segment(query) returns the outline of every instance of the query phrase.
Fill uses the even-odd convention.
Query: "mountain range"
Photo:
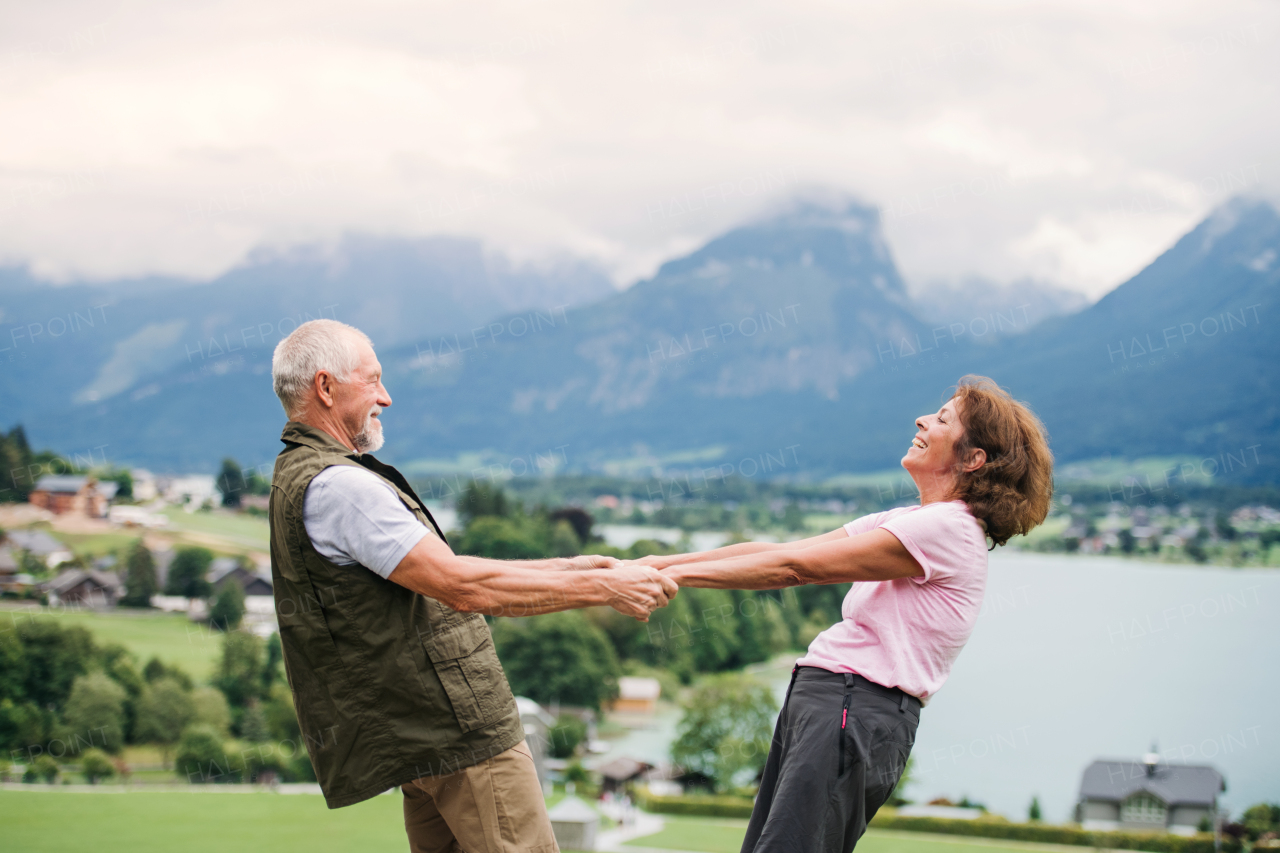
[[[389,444],[380,456],[419,472],[486,463],[529,469],[552,457],[568,468],[618,471],[720,465],[747,474],[816,476],[892,468],[910,440],[915,416],[935,409],[965,372],[989,374],[1033,406],[1047,424],[1058,460],[1171,456],[1217,459],[1212,472],[1243,481],[1275,481],[1274,444],[1280,425],[1280,337],[1273,323],[1280,272],[1280,214],[1266,202],[1238,198],[1217,210],[1142,271],[1096,303],[1078,310],[1060,291],[1028,283],[1010,289],[906,290],[873,207],[847,200],[804,201],[728,232],[619,293],[589,265],[570,262],[545,270],[520,267],[470,241],[350,238],[334,249],[265,254],[209,284],[141,281],[51,288],[12,270],[0,278],[8,363],[0,383],[8,421],[23,421],[34,443],[72,454],[105,445],[107,458],[162,470],[209,469],[229,454],[248,466],[271,463],[283,417],[268,382],[271,347],[300,319],[331,315],[362,328],[374,338],[394,402],[383,417]]]

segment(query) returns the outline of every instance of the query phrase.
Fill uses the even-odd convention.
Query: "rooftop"
[[[1080,791],[1080,800],[1102,800],[1121,801],[1138,792],[1150,793],[1168,805],[1179,804],[1211,805],[1220,791],[1225,791],[1225,781],[1217,770],[1209,766],[1146,763],[1132,760],[1100,760],[1092,763],[1083,774]]]

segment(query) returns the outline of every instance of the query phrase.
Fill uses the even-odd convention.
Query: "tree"
[[[264,666],[264,643],[262,639],[248,632],[236,630],[227,632],[223,638],[222,651],[212,684],[223,692],[231,708],[244,708],[253,699],[259,698],[262,693],[262,674]]]
[[[498,619],[494,629],[494,641],[511,686],[516,693],[545,704],[556,702],[599,709],[604,701],[617,695],[617,680],[621,671],[614,649],[603,632],[577,611],[566,611],[542,616]]]
[[[1033,796],[1028,811],[1028,821],[1037,822],[1042,819],[1042,810],[1037,796]]]
[[[242,588],[233,580],[227,580],[221,587],[217,593],[210,611],[210,624],[214,629],[225,632],[234,630],[240,626],[245,612],[245,596]]]
[[[127,695],[125,689],[102,672],[93,672],[76,679],[68,699],[64,717],[74,743],[80,738],[91,743],[100,743],[108,752],[117,753],[123,745],[125,730],[125,713],[124,706]]]
[[[179,739],[182,731],[196,718],[196,705],[190,692],[178,681],[167,677],[156,680],[145,688],[138,705],[136,732],[138,741],[160,743],[164,752],[164,759],[167,764],[169,748]]]
[[[152,554],[140,538],[132,546],[126,558],[126,594],[118,603],[123,606],[134,607],[149,607],[152,596],[158,592],[158,587],[154,560]]]
[[[253,743],[258,743],[268,740],[270,733],[264,710],[255,699],[244,709],[239,722],[239,735],[243,740]]]
[[[91,748],[84,751],[81,756],[81,770],[89,784],[95,784],[100,780],[109,778],[115,774],[116,767],[106,753],[96,748]]]
[[[553,556],[560,557],[573,557],[582,553],[582,543],[567,520],[555,521],[552,531],[549,549]]]
[[[471,480],[457,502],[457,510],[460,521],[467,527],[474,520],[481,517],[505,517],[511,514],[511,508],[502,489],[493,483],[484,483]]]
[[[554,758],[563,759],[571,758],[574,754],[578,745],[586,738],[588,731],[586,723],[575,715],[566,713],[559,716],[554,724],[548,731],[549,751]]]
[[[81,626],[64,627],[55,620],[36,619],[18,623],[17,632],[26,664],[22,690],[25,697],[41,708],[61,708],[67,700],[75,679],[86,672],[90,663],[97,658],[98,651],[89,632]]]
[[[169,568],[165,589],[166,594],[191,598],[206,598],[212,590],[206,578],[213,556],[212,552],[203,547],[189,547],[178,549]]]
[[[914,757],[909,755],[900,777],[893,790],[887,799],[887,805],[897,808],[910,802],[905,798],[905,790],[913,782]]]
[[[231,717],[230,709],[226,697],[220,690],[210,687],[205,687],[194,690],[191,695],[192,701],[195,711],[193,723],[208,726],[224,736],[229,732]]]
[[[710,779],[718,792],[730,789],[738,777],[758,773],[767,758],[772,732],[771,721],[778,708],[769,686],[739,674],[722,674],[708,677],[697,687],[686,704],[671,751],[673,762]]]
[[[133,481],[131,473],[128,469],[110,469],[98,475],[99,482],[114,482],[118,485],[118,489],[116,493],[117,498],[133,498]]]
[[[283,661],[283,655],[282,644],[278,632],[274,632],[268,637],[266,645],[266,660],[263,670],[263,696],[269,695],[276,682],[284,680],[281,670],[281,665]]]
[[[194,684],[190,676],[177,665],[167,665],[153,656],[144,667],[142,673],[144,680],[148,683],[153,683],[161,679],[169,678],[175,681],[187,692],[193,690]]]
[[[1250,838],[1255,841],[1264,833],[1280,833],[1280,804],[1258,803],[1246,809],[1242,815],[1240,823],[1244,826]]]
[[[236,508],[240,507],[242,495],[246,492],[246,482],[239,464],[233,458],[224,458],[216,483],[218,490],[221,494],[221,506]]]
[[[212,726],[197,724],[187,728],[180,738],[175,759],[175,772],[193,783],[222,783],[238,781],[239,774],[232,770],[219,733]]]
[[[291,741],[296,744],[301,742],[301,734],[295,710],[291,691],[286,684],[276,683],[271,687],[268,699],[263,706],[263,711],[271,737],[279,741]]]
[[[549,554],[545,526],[540,526],[526,516],[506,518],[494,516],[482,516],[471,521],[455,544],[455,551],[460,554],[504,560],[545,558]]]

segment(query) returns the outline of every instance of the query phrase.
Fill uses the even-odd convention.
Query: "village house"
[[[25,593],[33,584],[32,575],[20,572],[21,567],[16,556],[9,547],[0,547],[0,592],[15,594]]]
[[[115,496],[119,487],[116,482],[100,482],[89,476],[67,475],[47,475],[38,480],[28,498],[29,503],[58,514],[73,512],[96,518],[105,517],[110,502]]]
[[[661,690],[660,682],[656,678],[625,676],[618,679],[619,697],[612,702],[612,711],[648,714],[654,713]]]
[[[1211,823],[1217,811],[1217,795],[1226,789],[1224,779],[1217,770],[1209,766],[1161,763],[1159,754],[1151,752],[1140,761],[1122,760],[1101,760],[1093,762],[1083,773],[1076,813],[1077,819],[1085,830],[1162,831],[1182,835],[1193,835],[1204,824]]]
[[[37,530],[13,530],[8,532],[6,539],[11,548],[17,551],[25,551],[38,559],[51,569],[74,558],[74,554],[70,549],[45,531]]]
[[[94,569],[69,569],[42,585],[50,606],[55,606],[72,604],[79,606],[94,608],[102,608],[114,606],[117,600],[123,593],[123,587],[119,577],[113,572],[101,571]]]

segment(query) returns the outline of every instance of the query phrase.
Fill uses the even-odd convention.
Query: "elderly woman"
[[[916,419],[917,431],[901,463],[918,487],[921,503],[865,516],[825,535],[785,544],[743,543],[697,554],[644,558],[682,586],[740,589],[770,589],[807,584],[854,583],[843,604],[841,621],[819,635],[795,665],[741,853],[849,853],[898,782],[914,742],[921,707],[938,691],[970,635],[983,600],[989,550],[1033,529],[1046,518],[1052,495],[1052,459],[1042,424],[1029,409],[985,377],[965,376],[940,411]]]

